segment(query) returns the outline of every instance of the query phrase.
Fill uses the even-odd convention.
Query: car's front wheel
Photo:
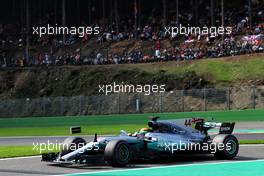
[[[64,140],[62,149],[61,154],[62,156],[67,154],[80,148],[86,145],[86,141],[82,138],[80,137],[69,137]]]
[[[128,143],[122,140],[112,140],[114,141],[110,141],[106,146],[104,153],[104,158],[106,162],[110,165],[114,167],[124,167],[130,162],[131,158],[131,154],[130,147]]]

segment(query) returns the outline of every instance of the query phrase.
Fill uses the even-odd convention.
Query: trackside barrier
[[[118,93],[106,95],[81,96],[63,97],[21,98],[23,99],[0,99],[0,118],[11,117],[45,116],[75,116],[80,115],[119,114],[142,113],[171,112],[209,111],[222,110],[252,109],[257,108],[264,108],[264,86],[253,86],[251,87],[239,87],[217,88],[208,88],[198,89],[180,90],[168,91],[164,93],[153,93],[149,95],[145,95],[144,93]]]

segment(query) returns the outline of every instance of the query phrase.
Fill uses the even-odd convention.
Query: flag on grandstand
[[[263,34],[260,34],[256,35],[248,35],[243,37],[242,40],[245,42],[252,44],[257,44],[258,45],[262,43],[264,38],[264,35]]]

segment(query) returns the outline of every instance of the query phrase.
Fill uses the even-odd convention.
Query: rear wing
[[[219,130],[219,134],[232,134],[234,129],[235,123],[236,122],[229,123],[225,122],[224,124],[223,122]]]
[[[190,125],[194,124],[194,128],[206,134],[208,134],[208,130],[214,128],[219,128],[219,134],[232,134],[234,129],[235,123],[236,122],[229,123],[231,122],[225,122],[221,123],[215,122],[205,122],[204,119],[200,118],[193,118],[185,121],[185,126],[192,126]]]

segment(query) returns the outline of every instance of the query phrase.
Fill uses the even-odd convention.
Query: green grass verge
[[[216,121],[264,121],[264,109],[259,109],[255,110],[224,111],[193,112],[165,113],[141,114],[110,115],[77,116],[71,117],[41,117],[19,118],[4,118],[0,119],[0,136],[44,136],[65,135],[69,135],[69,126],[82,126],[82,134],[93,134],[97,132],[99,134],[116,134],[122,129],[129,131],[135,131],[141,128],[146,126],[147,122],[149,116],[154,115],[160,116],[164,119],[172,119],[194,117],[203,117],[209,120],[213,118]]]
[[[241,140],[240,139],[239,144],[264,144],[264,140]]]
[[[0,158],[8,158],[17,157],[30,156],[34,156],[42,154],[40,153],[45,153],[49,151],[46,150],[41,152],[38,150],[34,150],[34,147],[32,146],[0,146]],[[55,152],[59,150],[57,150],[50,150],[49,152]]]

